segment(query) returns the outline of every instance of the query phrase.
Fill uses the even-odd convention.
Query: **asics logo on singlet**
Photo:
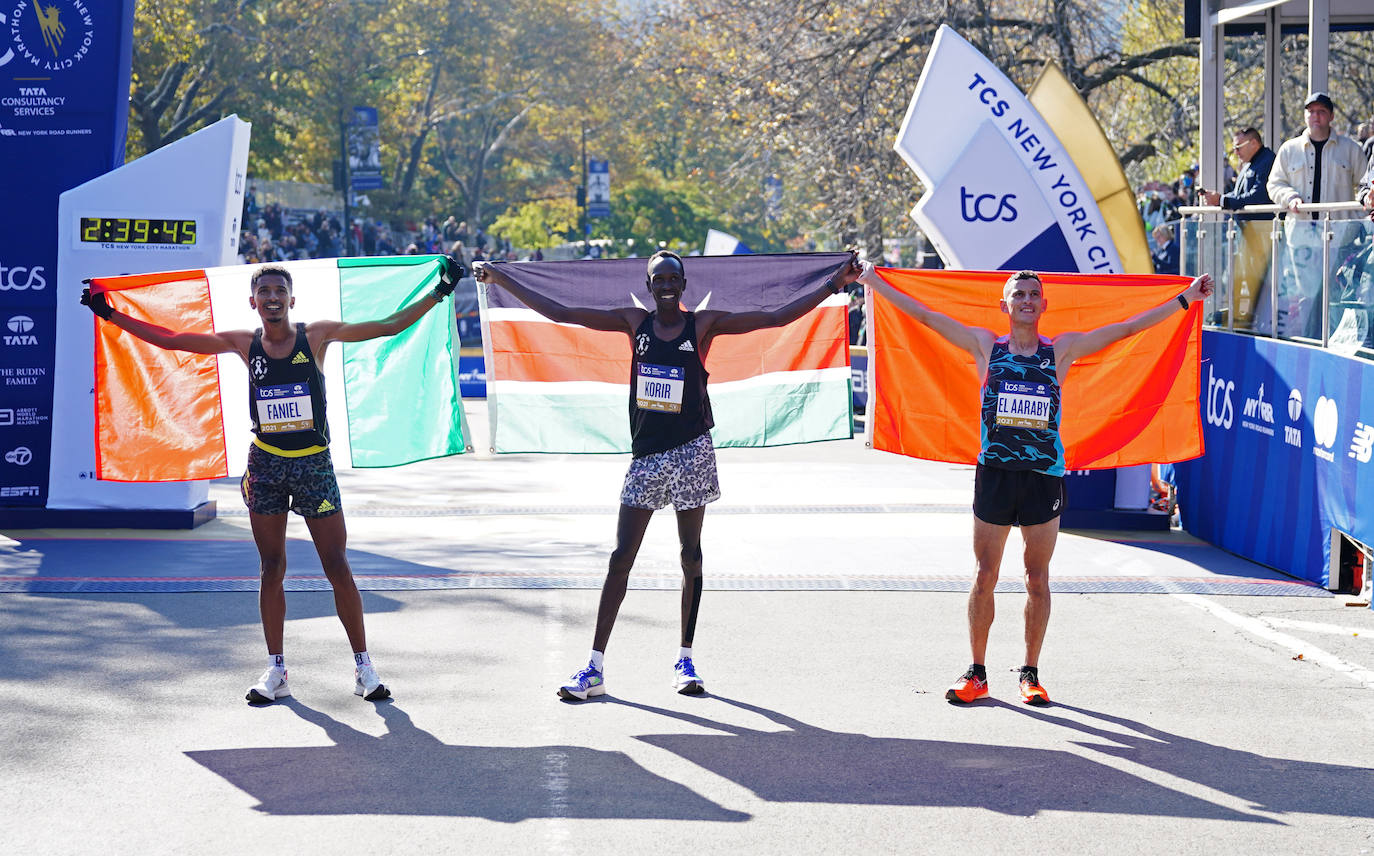
[[[309,360],[303,353],[298,351],[292,359],[290,364],[297,365],[305,364],[309,362]]]
[[[684,340],[677,350],[681,351],[690,352],[694,352],[694,348],[690,340]]]
[[[1050,366],[1050,360],[1047,358],[1041,361],[1040,368],[1043,370],[1048,370]]]

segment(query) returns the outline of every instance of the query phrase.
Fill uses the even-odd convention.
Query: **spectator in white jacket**
[[[1323,272],[1322,257],[1322,225],[1314,222],[1316,215],[1295,216],[1298,205],[1306,203],[1355,201],[1355,185],[1365,173],[1367,162],[1357,141],[1333,131],[1334,104],[1325,92],[1312,92],[1304,103],[1307,129],[1300,135],[1284,142],[1279,148],[1267,184],[1269,194],[1274,203],[1290,211],[1285,230],[1289,261],[1279,291],[1279,331],[1280,335],[1321,338],[1320,326]],[[1338,248],[1345,243],[1339,236],[1332,246],[1331,264],[1339,260]],[[1262,329],[1269,314],[1262,306],[1258,314]]]

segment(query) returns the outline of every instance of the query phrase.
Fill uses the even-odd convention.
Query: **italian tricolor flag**
[[[488,284],[481,292],[489,415],[493,448],[498,452],[622,453],[630,449],[628,403],[632,345],[628,336],[551,322],[529,309],[503,289]],[[712,440],[716,446],[766,446],[852,437],[846,294],[841,293],[789,326],[714,337],[705,364],[715,423]],[[685,259],[686,287],[681,303],[686,310],[752,311],[778,308],[816,288],[850,256],[846,253],[692,257]],[[653,306],[646,284],[646,259],[620,259],[506,264],[501,269],[521,284],[567,306],[601,309]]]
[[[237,353],[202,355],[164,350],[139,340],[110,323],[95,321],[96,463],[98,479],[145,482],[209,479],[242,474],[251,437],[246,366]],[[337,467],[384,467],[465,452],[467,434],[458,390],[455,317],[447,302],[399,335],[357,343],[330,342],[323,361],[332,457]],[[440,256],[313,260],[281,264],[292,274],[295,303],[289,315],[293,323],[332,318],[349,322],[381,320],[423,296],[437,283],[441,269]],[[136,318],[177,331],[206,332],[259,328],[261,320],[249,304],[251,276],[260,266],[252,265],[92,279],[91,290],[105,293],[112,308]]]

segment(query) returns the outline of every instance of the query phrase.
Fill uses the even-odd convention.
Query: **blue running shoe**
[[[692,695],[704,693],[704,681],[696,672],[691,658],[682,658],[677,661],[674,668],[675,673],[674,686],[678,693]]]
[[[585,700],[590,696],[601,695],[605,693],[605,685],[603,673],[590,663],[587,667],[573,675],[569,683],[561,687],[558,691],[558,695],[566,700]]]

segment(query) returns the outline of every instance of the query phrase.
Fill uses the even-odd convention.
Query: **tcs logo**
[[[1206,419],[1209,424],[1227,429],[1231,428],[1234,418],[1234,410],[1231,394],[1235,388],[1234,382],[1223,379],[1215,378],[1212,365],[1208,366],[1208,374],[1206,409]]]
[[[1016,200],[1016,194],[1006,194],[999,197],[995,194],[973,194],[966,187],[961,185],[960,190],[961,216],[965,222],[977,222],[1014,221],[1019,214],[1011,202]]]

